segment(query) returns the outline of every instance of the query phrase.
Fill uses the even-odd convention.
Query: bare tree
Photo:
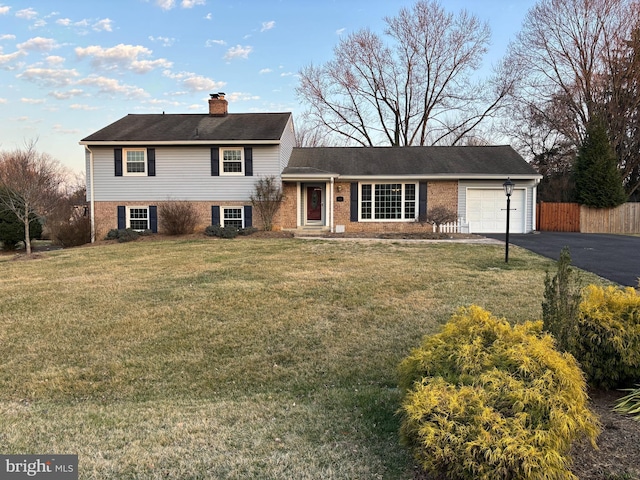
[[[0,188],[7,193],[0,197],[0,204],[15,214],[19,220],[24,223],[25,235],[24,239],[27,256],[31,254],[31,241],[29,231],[30,218],[34,213],[42,217],[46,217],[48,213],[54,209],[61,196],[61,189],[66,177],[66,172],[60,164],[46,153],[39,153],[36,149],[36,141],[25,142],[24,148],[11,151],[0,151]]]
[[[263,223],[263,227],[265,231],[271,231],[273,228],[273,220],[284,198],[284,194],[279,180],[274,176],[262,177],[256,181],[253,192],[250,196],[252,206],[255,208]]]
[[[606,119],[610,139],[619,157],[620,167],[630,172],[634,169],[622,153],[621,142],[615,139],[629,129],[619,121],[630,118],[629,112],[637,111],[637,103],[633,104],[632,96],[627,95],[627,106],[614,108],[614,92],[621,93],[621,88],[616,88],[616,77],[628,87],[630,78],[623,80],[620,72],[629,72],[631,44],[632,33],[638,26],[638,4],[633,0],[540,0],[527,14],[521,32],[511,45],[503,67],[519,75],[517,86],[512,91],[509,119],[504,123],[504,131],[519,143],[518,147],[528,152],[531,158],[544,159],[545,163],[563,165],[569,155],[574,157],[584,139],[587,126],[595,114]],[[609,111],[608,115],[602,114],[604,104]]]
[[[301,70],[297,94],[309,107],[310,117],[317,123],[354,144],[366,146],[383,145],[402,146],[436,144],[456,144],[498,110],[504,97],[511,88],[511,76],[503,72],[486,81],[478,82],[471,78],[479,69],[490,39],[490,30],[487,24],[463,10],[456,15],[446,12],[439,2],[420,0],[411,8],[402,8],[397,16],[386,18],[385,38],[366,29],[353,34],[340,41],[334,50],[334,59],[321,66],[309,65]]]

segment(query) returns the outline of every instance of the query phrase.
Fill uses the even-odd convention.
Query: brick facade
[[[156,205],[158,208],[158,233],[162,233],[161,220],[161,209],[163,202],[152,201],[146,202],[141,201],[129,202],[117,201],[119,202],[95,202],[95,218],[96,240],[103,239],[110,230],[118,227],[117,220],[117,207],[121,205],[128,206],[143,206]],[[212,224],[212,205],[218,205],[226,207],[244,206],[248,204],[244,202],[230,201],[228,202],[190,202],[196,210],[199,220],[199,222],[196,228],[196,232],[203,232],[206,227]],[[254,208],[252,222],[254,227],[258,228],[262,228],[262,222]]]

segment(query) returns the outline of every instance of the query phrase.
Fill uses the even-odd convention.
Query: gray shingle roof
[[[428,147],[345,147],[294,148],[288,166],[284,169],[283,174],[298,175],[321,172],[337,174],[344,176],[376,176],[387,175],[391,176],[414,175],[467,175],[476,176],[514,175],[539,176],[533,167],[529,164],[510,146],[474,146],[468,147],[430,146]]]
[[[107,142],[120,141],[127,142],[136,141],[148,143],[153,142],[206,141],[272,141],[280,139],[292,113],[245,113],[243,114],[231,114],[221,117],[204,114],[130,114],[100,130],[84,138],[81,142]]]

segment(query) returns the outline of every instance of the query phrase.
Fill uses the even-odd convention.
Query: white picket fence
[[[469,223],[463,218],[461,218],[456,221],[445,224],[440,225],[440,233],[469,233]],[[432,224],[433,232],[437,232],[437,228],[435,224]]]

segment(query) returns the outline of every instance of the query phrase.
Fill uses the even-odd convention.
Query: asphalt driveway
[[[624,286],[638,287],[640,272],[640,236],[631,236],[604,234],[590,234],[555,232],[541,232],[533,234],[509,234],[510,245],[516,245],[549,258],[557,260],[563,247],[568,245],[570,252],[572,265],[595,274]],[[505,234],[486,235],[485,236],[505,241]]]

